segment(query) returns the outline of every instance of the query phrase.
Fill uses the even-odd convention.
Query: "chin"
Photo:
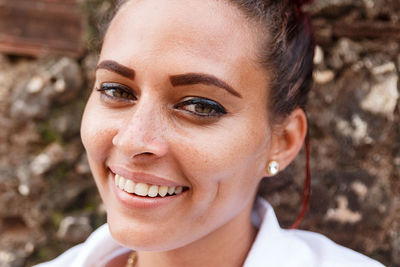
[[[177,249],[190,243],[190,240],[182,240],[189,236],[176,228],[175,232],[165,228],[157,224],[142,224],[131,221],[133,220],[119,214],[114,214],[110,211],[107,215],[107,220],[109,229],[112,236],[117,242],[123,246],[136,251],[167,251]]]

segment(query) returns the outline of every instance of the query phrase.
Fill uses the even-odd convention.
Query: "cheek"
[[[86,150],[89,159],[91,164],[104,162],[112,146],[112,139],[116,132],[116,128],[113,124],[111,119],[107,119],[106,113],[101,110],[95,102],[93,93],[88,102],[83,115],[81,126],[81,134],[82,142]]]
[[[224,124],[219,127],[206,128],[200,131],[196,128],[191,131],[187,130],[185,135],[178,134],[179,138],[176,142],[174,154],[179,156],[180,169],[191,184],[192,188],[191,203],[190,207],[197,207],[189,212],[193,222],[192,229],[198,227],[204,230],[206,226],[212,228],[222,225],[240,213],[252,200],[262,177],[262,172],[268,146],[268,133],[260,127],[260,123],[252,123],[248,120],[235,118],[235,122],[227,121],[228,126]]]
[[[267,127],[261,127],[266,124],[244,118],[242,119],[235,118],[227,121],[222,125],[203,129],[180,135],[185,137],[179,140],[179,146],[174,146],[179,148],[179,155],[185,155],[181,157],[181,163],[182,169],[195,187],[211,190],[217,190],[215,184],[220,184],[228,188],[236,189],[244,184],[248,188],[256,186],[261,178],[262,174],[261,172],[268,148],[268,136]]]

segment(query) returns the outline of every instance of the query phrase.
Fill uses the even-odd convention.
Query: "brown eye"
[[[126,86],[120,84],[114,83],[103,83],[97,91],[101,92],[103,96],[116,101],[132,101],[136,100],[136,98],[134,94],[130,88]]]
[[[207,106],[203,104],[193,104],[194,108],[194,111],[198,113],[207,114],[209,114],[216,113],[215,109],[213,109],[209,106]]]
[[[208,99],[198,98],[192,98],[175,105],[175,108],[181,109],[202,117],[221,116],[227,113],[226,111],[221,105],[214,101]]]

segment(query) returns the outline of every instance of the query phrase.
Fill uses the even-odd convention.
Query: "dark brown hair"
[[[311,32],[311,25],[309,16],[301,10],[301,5],[307,1],[281,0],[229,0],[247,15],[251,19],[259,22],[265,35],[264,42],[262,47],[259,52],[259,58],[260,62],[268,71],[271,76],[271,81],[269,85],[270,103],[273,118],[284,117],[292,112],[295,108],[300,107],[304,109],[307,101],[307,95],[310,89],[312,81],[313,58],[314,54],[314,44]]]
[[[271,75],[268,87],[269,92],[270,120],[273,122],[278,122],[283,118],[290,114],[293,110],[299,107],[305,110],[308,93],[311,88],[312,82],[313,61],[314,53],[314,41],[312,35],[310,17],[301,10],[302,5],[311,1],[307,0],[229,0],[247,15],[251,19],[259,23],[265,35],[264,42],[259,52],[259,58],[260,62],[268,71],[269,75]],[[303,192],[302,208],[296,220],[290,228],[297,228],[305,215],[309,205],[311,190],[311,178],[309,162],[309,135],[307,134],[305,142],[306,165],[305,172],[305,178]]]
[[[312,35],[310,17],[300,9],[309,0],[229,0],[247,15],[251,19],[257,21],[265,35],[264,42],[259,52],[259,61],[267,70],[271,77],[268,85],[270,113],[270,121],[276,122],[290,114],[295,109],[299,107],[304,110],[307,102],[307,95],[311,88],[314,52],[314,43]],[[297,228],[306,213],[310,199],[311,190],[310,157],[309,137],[307,133],[305,144],[306,156],[305,180],[304,183],[302,208],[299,215],[290,228]]]

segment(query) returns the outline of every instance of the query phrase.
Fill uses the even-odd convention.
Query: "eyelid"
[[[100,90],[105,90],[110,89],[114,87],[115,88],[124,89],[129,92],[134,93],[132,89],[128,86],[120,83],[114,82],[104,82],[100,83],[99,91]],[[103,89],[102,87],[106,85],[110,87],[108,88]]]
[[[207,105],[211,107],[212,109],[216,110],[216,113],[211,114],[207,114],[207,113],[203,114],[186,110],[185,111],[189,112],[203,118],[218,117],[222,116],[228,113],[224,107],[222,105],[215,101],[210,99],[198,97],[191,97],[193,98],[186,99],[175,105],[175,108],[179,108],[184,106],[200,104]]]
[[[196,97],[191,98],[186,100],[184,100],[176,105],[177,107],[182,106],[186,104],[207,104],[212,106],[216,106],[222,110],[226,111],[225,110],[225,109],[222,105],[217,102],[216,101],[204,98]]]
[[[135,92],[130,87],[120,83],[112,82],[102,82],[99,87],[95,89],[100,92],[102,96],[103,97],[107,98],[112,101],[126,102],[130,102],[135,100],[137,98]],[[128,94],[135,99],[131,99],[120,97],[113,96],[106,93],[107,90],[114,90],[119,90],[123,92]]]

